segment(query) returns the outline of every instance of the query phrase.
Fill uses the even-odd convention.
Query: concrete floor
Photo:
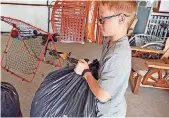
[[[145,88],[141,87],[139,92],[137,96],[132,94],[130,85],[130,83],[125,95],[127,102],[127,117],[169,117],[169,91],[165,90],[156,89],[150,88]],[[1,81],[9,82],[10,83],[15,86],[19,94],[21,107],[22,112],[24,117],[29,117],[30,108],[31,104],[32,98],[34,95],[45,75],[51,71],[55,70],[57,69],[49,65],[45,64],[42,63],[36,75],[34,80],[30,83],[27,83],[21,80],[15,76],[10,74],[3,70],[1,70]],[[96,58],[99,58],[100,56],[101,47],[99,45],[93,44],[84,44],[86,45],[78,44],[65,44],[57,43],[57,49],[60,51],[72,52],[72,56],[76,58],[88,58],[92,60]],[[1,36],[1,53],[4,49],[6,40],[7,40],[7,36]]]

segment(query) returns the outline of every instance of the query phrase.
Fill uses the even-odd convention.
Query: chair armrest
[[[158,62],[156,62],[152,60],[150,61],[151,60],[147,61],[146,62],[147,66],[150,67],[160,69],[167,69],[168,71],[169,67],[169,64],[162,63]]]
[[[163,61],[167,64],[169,64],[169,59],[165,58],[163,58]]]
[[[133,46],[131,46],[131,50],[134,51],[139,51],[143,52],[147,53],[145,52],[150,53],[154,53],[162,54],[166,53],[162,50],[152,49],[148,48],[144,48]]]

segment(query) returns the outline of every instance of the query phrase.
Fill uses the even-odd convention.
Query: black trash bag
[[[79,75],[74,72],[74,67],[69,67],[52,72],[47,75],[44,80],[41,84],[34,97],[32,102],[30,114],[31,117],[65,117],[63,116],[70,117],[96,117],[96,99],[90,89],[87,83],[83,77]],[[93,62],[90,67],[91,68],[92,68],[96,76],[97,71],[98,63],[96,65],[96,61],[95,59],[95,64],[93,60]]]
[[[93,61],[89,66],[90,69],[94,78],[97,80],[98,80],[98,73],[99,65],[99,61],[97,59],[93,60]]]
[[[22,115],[20,107],[19,96],[15,88],[10,84],[6,82],[1,82],[1,117],[22,117]]]

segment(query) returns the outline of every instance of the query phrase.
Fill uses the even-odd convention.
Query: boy
[[[130,73],[131,67],[131,51],[127,35],[127,31],[135,17],[136,13],[137,6],[137,2],[135,1],[103,1],[100,3],[99,12],[99,20],[101,27],[103,36],[109,37],[110,39],[109,41],[103,40],[103,48],[101,57],[100,62],[99,73],[98,71],[99,76],[99,80],[97,82],[94,78],[89,70],[88,63],[81,59],[77,65],[74,71],[78,74],[83,75],[89,86],[91,90],[98,100],[97,104],[98,110],[97,116],[100,117],[125,117],[126,113],[126,103],[124,95],[126,90],[128,86],[128,81]]]

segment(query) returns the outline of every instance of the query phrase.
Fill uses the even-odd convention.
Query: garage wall
[[[149,15],[151,8],[139,7],[138,10],[137,15],[138,21],[134,29],[133,33],[136,34],[143,34],[145,30],[147,23]]]
[[[22,20],[46,31],[48,30],[48,7],[46,6],[29,6],[15,5],[1,4],[1,16],[6,16]],[[13,3],[17,3],[32,4],[47,4],[47,0],[38,0],[34,1],[22,0],[20,1],[12,0]],[[1,31],[10,31],[12,27],[9,25],[3,22],[1,22]],[[10,2],[12,1],[6,0],[1,0],[1,2]],[[52,29],[50,25],[50,30],[48,31],[52,32]],[[53,0],[49,0],[49,3],[53,2],[51,1]]]
[[[149,15],[151,12],[151,7],[155,5],[156,1],[154,0],[149,0],[145,1],[139,1],[139,4],[137,14],[138,21],[134,29],[133,33],[136,34],[143,34],[145,31],[147,23],[149,16]]]

